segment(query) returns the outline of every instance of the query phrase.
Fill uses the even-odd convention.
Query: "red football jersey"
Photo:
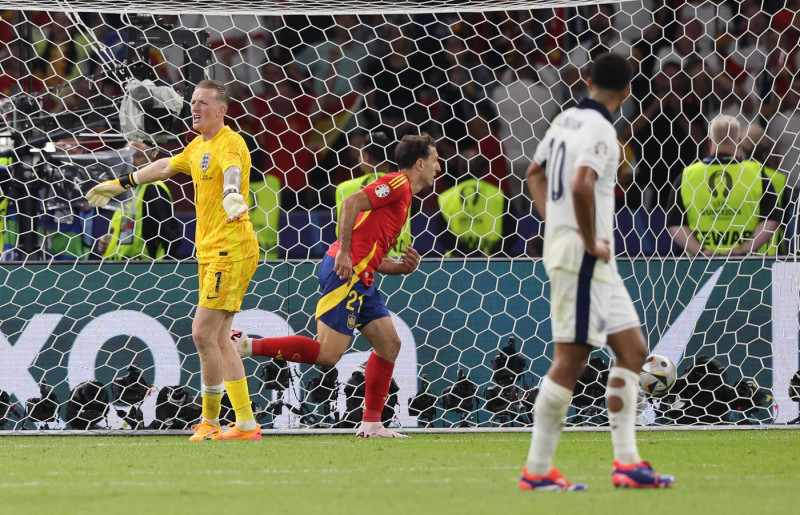
[[[359,213],[353,230],[351,255],[354,271],[365,285],[370,286],[374,281],[374,273],[389,249],[393,247],[407,219],[412,197],[412,194],[408,178],[404,173],[396,172],[387,174],[361,189],[369,196],[373,206],[372,210]],[[339,245],[338,239],[330,248],[326,254],[335,258]]]

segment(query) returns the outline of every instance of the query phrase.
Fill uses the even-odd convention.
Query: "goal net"
[[[414,198],[407,226],[390,254],[397,257],[410,242],[424,257],[417,272],[377,280],[402,342],[384,417],[388,425],[407,427],[518,427],[533,424],[532,404],[552,359],[549,283],[541,261],[543,225],[523,181],[536,148],[555,115],[584,97],[592,59],[606,50],[628,55],[636,71],[629,97],[614,120],[622,155],[618,171],[615,247],[620,272],[635,304],[650,351],[674,363],[676,382],[664,397],[641,393],[638,422],[646,426],[796,423],[800,401],[796,181],[800,174],[798,25],[791,2],[630,1],[619,3],[576,1],[368,1],[176,2],[63,0],[55,3],[9,1],[0,13],[0,356],[0,430],[123,428],[185,429],[200,417],[200,365],[191,334],[198,287],[194,253],[195,211],[192,181],[181,173],[165,183],[128,191],[104,208],[92,208],[82,198],[91,186],[181,150],[193,136],[188,105],[196,84],[207,77],[223,82],[232,94],[226,122],[244,137],[252,153],[250,213],[261,249],[261,261],[233,327],[255,337],[316,333],[317,264],[334,240],[341,199],[393,167],[393,146],[403,134],[426,132],[435,137],[443,171],[433,188]],[[350,348],[333,370],[260,359],[244,360],[254,409],[264,429],[353,427],[360,418],[368,343],[358,332]],[[603,396],[612,354],[598,348],[578,384],[567,422],[578,427],[608,424]],[[720,142],[734,145],[713,155],[708,138],[711,122],[724,114],[729,128]],[[692,182],[683,173],[692,164],[717,171]],[[765,245],[742,254],[764,232]]]

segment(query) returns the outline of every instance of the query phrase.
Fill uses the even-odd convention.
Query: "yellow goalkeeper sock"
[[[246,378],[234,381],[225,381],[225,385],[231,404],[236,416],[236,427],[242,431],[250,431],[256,429],[256,424],[249,395],[248,387]]]
[[[224,390],[224,385],[222,384],[210,386],[208,385],[203,385],[202,392],[202,417],[215,425],[219,426],[219,416],[221,409],[221,400]]]

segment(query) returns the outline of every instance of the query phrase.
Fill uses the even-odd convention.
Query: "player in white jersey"
[[[535,404],[532,443],[519,485],[522,490],[587,490],[587,485],[571,483],[551,464],[575,386],[593,349],[608,345],[615,354],[615,362],[609,374],[606,397],[614,454],[612,482],[617,487],[648,488],[670,486],[675,478],[657,473],[639,456],[635,433],[635,420],[640,370],[648,351],[633,303],[616,269],[613,243],[614,187],[620,152],[611,118],[629,94],[633,70],[626,58],[618,54],[606,53],[596,59],[592,66],[588,98],[556,117],[536,152],[526,178],[535,206],[545,221],[544,262],[551,284],[551,320],[554,343],[553,363],[541,384]]]

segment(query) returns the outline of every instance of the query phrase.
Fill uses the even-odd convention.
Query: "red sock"
[[[291,336],[257,339],[252,339],[252,348],[254,356],[263,356],[270,357],[275,359],[308,364],[315,364],[320,352],[320,344],[316,341],[308,337],[296,335]]]
[[[365,370],[365,408],[363,412],[362,421],[367,422],[380,422],[382,413],[388,394],[391,382],[394,363],[387,361],[376,354],[372,352],[368,359]]]

